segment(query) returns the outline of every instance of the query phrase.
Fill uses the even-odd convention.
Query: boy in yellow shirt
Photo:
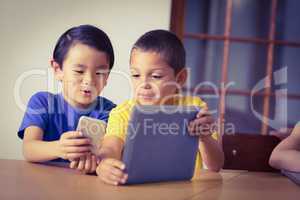
[[[185,50],[182,43],[175,35],[168,31],[162,30],[155,30],[146,33],[138,39],[131,50],[130,67],[131,79],[134,91],[134,98],[119,105],[111,111],[108,122],[107,129],[99,154],[101,161],[96,170],[101,180],[107,184],[118,185],[126,182],[128,175],[124,173],[125,165],[121,161],[122,154],[127,134],[127,129],[132,109],[135,105],[177,105],[196,106],[201,108],[195,120],[191,121],[188,128],[190,135],[199,137],[199,151],[196,162],[196,169],[201,168],[203,162],[209,170],[218,171],[222,168],[224,160],[223,151],[215,137],[212,137],[212,125],[214,121],[208,111],[206,104],[199,97],[185,96],[180,95],[180,91],[187,78],[187,71],[185,67]]]

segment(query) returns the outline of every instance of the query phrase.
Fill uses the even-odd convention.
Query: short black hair
[[[90,25],[81,25],[79,26],[73,27],[69,29],[61,35],[56,44],[54,49],[53,56],[54,61],[55,61],[59,64],[61,68],[64,60],[70,48],[74,45],[78,43],[84,44],[90,47],[94,48],[98,50],[106,53],[108,58],[109,58],[109,68],[112,69],[114,62],[114,53],[112,45],[110,40],[106,33],[94,26]]]
[[[174,69],[176,75],[176,73],[177,73],[185,67],[185,59],[186,55],[184,47],[181,41],[176,35],[169,31],[165,30],[154,30],[147,32],[140,37],[135,43],[131,51],[135,49],[139,49],[143,51],[150,51],[155,52],[161,55],[162,59],[164,59],[167,64]]]

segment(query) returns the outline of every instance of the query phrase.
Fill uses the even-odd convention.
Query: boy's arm
[[[123,149],[124,145],[124,144],[123,140],[117,137],[113,136],[107,136],[103,141],[102,145],[99,151],[98,156],[101,158],[99,159],[111,158],[119,160],[121,159]]]
[[[99,152],[99,156],[101,160],[96,170],[96,172],[100,179],[104,182],[108,184],[115,185],[123,184],[127,181],[128,175],[124,173],[125,166],[123,162],[121,161],[120,161],[123,149],[124,144],[123,140],[115,136],[107,136],[103,141],[102,145]]]
[[[217,172],[223,167],[224,161],[224,154],[222,149],[221,146],[217,140],[216,140],[211,136],[205,136],[207,137],[203,137],[200,139],[199,148],[201,155],[203,161],[209,170],[215,171]]]
[[[43,134],[44,134],[42,129],[36,126],[31,126],[26,128],[24,133],[23,144],[23,154],[26,160],[32,162],[42,162],[51,160],[59,158],[68,159],[77,158],[81,156],[85,155],[85,153],[89,151],[89,146],[79,146],[82,145],[88,145],[89,141],[85,139],[75,139],[81,135],[75,135],[79,133],[74,132],[70,132],[63,134],[60,140],[48,142],[49,141],[43,141]]]
[[[300,172],[300,126],[296,126],[291,135],[279,143],[279,144],[273,151],[270,158],[269,163],[272,166],[279,169],[284,169],[292,171],[296,171]]]
[[[25,158],[27,161],[36,162],[41,162],[56,159],[59,157],[57,141],[50,142],[46,142],[42,141],[43,135],[43,130],[40,128],[35,126],[31,126],[27,128],[26,128],[24,133],[23,144],[23,154]]]
[[[200,102],[199,105],[201,108],[196,117],[197,118],[192,121],[191,120],[189,127],[189,131],[190,135],[195,136],[199,136],[199,151],[200,151],[203,162],[207,167],[210,170],[218,172],[223,166],[224,164],[224,153],[219,141],[215,140],[213,137],[214,127],[213,129],[214,120],[206,105],[207,104],[200,105]]]

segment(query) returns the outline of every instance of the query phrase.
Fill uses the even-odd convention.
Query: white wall
[[[37,91],[51,89],[53,81],[45,75],[49,69],[49,61],[55,44],[58,38],[64,31],[73,26],[83,24],[92,24],[101,28],[110,36],[115,50],[116,60],[114,68],[118,73],[113,73],[109,81],[109,86],[104,90],[103,95],[118,103],[130,97],[131,92],[129,82],[125,77],[118,74],[119,72],[128,74],[128,66],[129,52],[132,45],[137,38],[145,32],[154,29],[168,29],[170,18],[171,0],[91,0],[87,1],[63,0],[28,0],[24,1],[20,0],[0,0],[0,66],[1,77],[0,81],[1,85],[1,116],[0,125],[1,129],[0,152],[0,158],[15,159],[22,159],[22,154],[21,141],[17,136],[17,131],[22,119],[24,111],[20,105],[26,104],[30,96]],[[14,98],[14,89],[16,82],[22,78],[26,72],[30,72],[34,69],[40,70],[40,75],[32,75],[25,78],[17,88],[16,93],[20,98],[21,102]],[[54,91],[57,91],[57,83],[55,83]],[[51,82],[50,86],[47,82]]]

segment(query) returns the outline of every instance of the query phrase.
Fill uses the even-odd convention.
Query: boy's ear
[[[55,78],[60,81],[62,81],[63,77],[63,72],[59,63],[58,63],[53,59],[51,59],[50,62],[52,68],[54,72]]]
[[[176,82],[182,86],[184,85],[187,79],[187,70],[188,69],[184,68],[182,70],[177,73],[176,78]]]

